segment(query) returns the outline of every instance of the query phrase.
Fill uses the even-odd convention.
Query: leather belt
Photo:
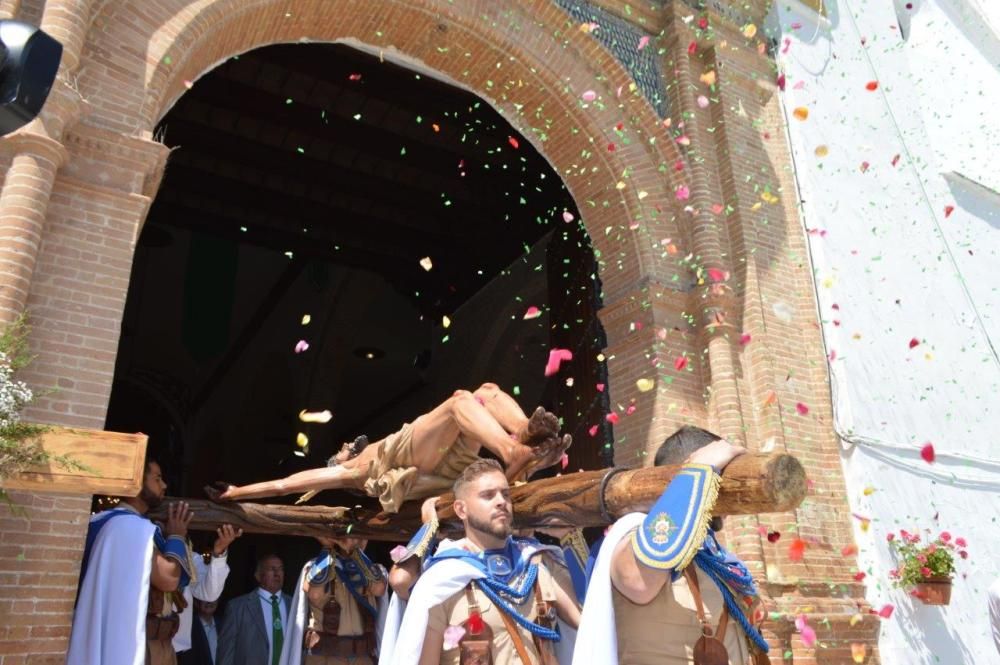
[[[152,615],[147,615],[146,620],[146,639],[149,641],[165,641],[170,640],[177,634],[179,627],[179,616],[175,615],[164,617]]]

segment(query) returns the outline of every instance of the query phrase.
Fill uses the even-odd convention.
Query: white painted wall
[[[778,38],[777,59],[786,76],[785,105],[805,225],[808,229],[821,317],[828,350],[836,416],[851,507],[857,516],[873,518],[869,531],[855,523],[860,569],[867,573],[867,598],[875,608],[894,603],[895,615],[883,622],[879,648],[887,665],[1000,663],[989,629],[985,592],[1000,572],[1000,268],[1000,0],[910,0],[828,0],[826,20],[792,0],[777,0],[768,33]],[[898,529],[946,531],[969,540],[970,560],[961,561],[950,607],[929,608],[888,584],[888,571],[895,566],[884,535]],[[925,463],[918,452],[927,441],[935,445],[936,463]],[[809,109],[805,122],[792,117],[797,106]],[[879,82],[875,92],[865,89],[870,80]],[[827,156],[817,156],[817,147],[826,146]]]

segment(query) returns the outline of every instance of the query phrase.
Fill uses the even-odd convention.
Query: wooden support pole
[[[406,542],[420,526],[420,501],[411,501],[403,505],[400,513],[388,513],[372,508],[273,505],[252,503],[214,503],[203,500],[190,500],[194,516],[191,529],[212,530],[224,523],[234,524],[247,532],[303,536],[326,536],[346,533],[375,540]],[[724,471],[714,515],[733,515],[788,511],[798,506],[806,495],[806,478],[804,469],[797,459],[785,453],[747,454],[735,459]],[[535,481],[513,488],[514,528],[519,529],[556,525],[603,526],[609,523],[600,510],[600,486],[609,469],[575,473]],[[614,518],[635,511],[647,511],[680,468],[676,465],[620,471],[609,478],[604,494],[608,513]],[[445,533],[454,533],[461,528],[451,507],[453,496],[447,493],[440,501],[438,512]],[[154,519],[165,520],[165,505],[150,515]]]

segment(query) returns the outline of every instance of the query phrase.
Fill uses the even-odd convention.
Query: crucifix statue
[[[477,459],[480,448],[484,447],[498,457],[504,465],[509,480],[523,479],[558,462],[573,441],[569,435],[559,435],[559,419],[539,406],[529,418],[512,397],[491,383],[485,383],[473,392],[458,390],[443,403],[381,440],[371,444],[363,436],[345,445],[329,462],[327,467],[298,472],[282,479],[266,481],[243,486],[225,485],[206,488],[206,493],[215,501],[237,501],[306,492],[305,500],[324,488],[361,491],[378,499],[386,512],[395,513],[406,500],[431,496],[447,491],[464,468]]]

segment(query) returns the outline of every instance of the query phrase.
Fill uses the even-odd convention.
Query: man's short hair
[[[497,472],[504,474],[503,466],[497,461],[493,459],[481,458],[466,467],[454,482],[452,490],[456,498],[466,486],[485,474]]]
[[[259,575],[266,561],[273,559],[278,559],[284,567],[283,559],[275,552],[268,552],[256,558],[255,575]]]
[[[663,466],[681,464],[695,451],[707,445],[723,438],[707,430],[695,426],[685,425],[666,438],[657,451],[654,458],[654,466]]]

